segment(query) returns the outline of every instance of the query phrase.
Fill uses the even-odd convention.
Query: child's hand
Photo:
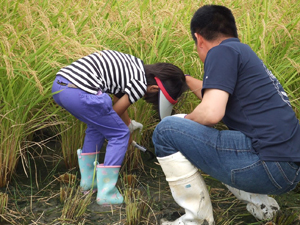
[[[140,129],[140,133],[142,131],[143,127],[144,126],[140,123],[135,121],[136,120],[131,120],[130,125],[129,123],[128,127],[130,131],[130,133],[134,133],[132,132],[136,130],[136,129]]]

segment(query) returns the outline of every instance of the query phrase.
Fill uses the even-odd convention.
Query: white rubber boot
[[[172,222],[166,221],[162,218],[161,223],[163,225],[214,225],[214,222],[212,206],[209,194],[204,180],[200,174],[198,169],[193,165],[179,152],[166,157],[157,157],[160,164],[168,182],[174,199],[177,203],[179,205],[185,209],[185,214],[176,220]]]
[[[226,187],[240,200],[248,204],[247,205],[246,207],[249,212],[250,213],[256,218],[260,220],[271,220],[276,213],[276,212],[280,210],[280,208],[278,204],[275,199],[268,196],[268,195],[250,193],[232,187],[225,184]]]

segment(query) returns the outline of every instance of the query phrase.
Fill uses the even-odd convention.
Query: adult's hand
[[[175,114],[171,116],[173,116],[182,118],[186,118],[184,117],[188,114]]]

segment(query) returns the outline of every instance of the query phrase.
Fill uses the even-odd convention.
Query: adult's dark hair
[[[176,99],[180,97],[182,93],[188,89],[183,71],[181,69],[174,65],[169,63],[155,63],[157,64],[152,64],[144,65],[146,78],[147,81],[147,85],[157,85],[157,83],[154,77],[156,77],[160,79],[168,93],[173,99]],[[153,103],[155,109],[158,104],[158,93],[147,93],[144,97],[144,99],[149,103]]]
[[[213,41],[220,37],[220,36],[225,37],[233,37],[238,38],[237,28],[236,26],[235,19],[230,9],[223,6],[217,5],[206,5],[199,8],[195,13],[191,20],[190,27],[191,33],[194,40],[196,43],[196,38],[194,33],[198,33],[205,39],[209,41]]]

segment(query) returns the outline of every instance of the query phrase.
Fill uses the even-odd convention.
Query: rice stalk
[[[157,114],[153,111],[152,106],[148,104],[143,100],[139,100],[138,104],[133,105],[128,109],[129,117],[137,121],[138,122],[143,124],[143,129],[141,132],[137,130],[132,133],[132,139],[141,145],[149,149],[150,145],[149,144],[149,138],[151,138],[155,125],[157,121]],[[134,146],[129,145],[128,149],[125,155],[124,162],[122,168],[122,170],[130,171],[134,169],[139,169],[144,170],[144,164],[142,158],[142,153],[139,149],[132,147]],[[148,156],[145,155],[144,157],[146,160]]]
[[[272,221],[275,223],[273,224],[284,225],[299,224],[300,221],[298,217],[299,214],[295,212],[285,211],[285,210],[283,211],[279,211],[274,217]]]
[[[1,215],[0,221],[4,220],[2,219],[2,215],[5,215],[7,210],[8,198],[8,194],[0,192],[0,217]]]
[[[6,77],[1,77],[0,94],[1,92],[2,100],[0,110],[0,122],[1,120],[0,131],[0,161],[1,169],[0,174],[2,178],[0,182],[1,187],[5,186],[9,181],[20,156],[22,156],[29,140],[27,138],[31,137],[32,133],[38,130],[51,125],[46,122],[51,116],[44,113],[44,106],[42,103],[48,104],[45,100],[51,96],[48,94],[40,95],[39,89],[31,84],[36,82],[34,77],[28,78],[19,73],[16,73],[17,76],[11,80]]]
[[[76,167],[77,169],[78,165],[77,149],[82,148],[83,144],[86,127],[86,124],[85,124],[63,109],[61,109],[58,120],[64,121],[64,123],[62,123],[57,127],[54,130],[61,134],[59,136],[59,141],[61,145],[61,150],[63,158],[66,168],[70,169]]]
[[[153,204],[153,200],[152,200],[150,195],[146,196],[148,195],[143,194],[140,190],[136,188],[137,184],[136,181],[136,177],[135,175],[127,174],[129,175],[124,174],[123,180],[124,184],[124,190],[122,194],[124,197],[124,201],[126,205],[125,210],[126,215],[126,219],[125,224],[128,225],[145,224],[149,223],[150,217],[153,212],[152,210]]]
[[[62,210],[62,214],[58,221],[68,223],[77,223],[82,220],[82,217],[86,211],[87,207],[91,202],[92,192],[90,192],[87,194],[83,195],[83,194],[80,187],[76,188],[75,186],[69,186],[67,190],[68,191],[63,192],[66,194],[66,199]]]

